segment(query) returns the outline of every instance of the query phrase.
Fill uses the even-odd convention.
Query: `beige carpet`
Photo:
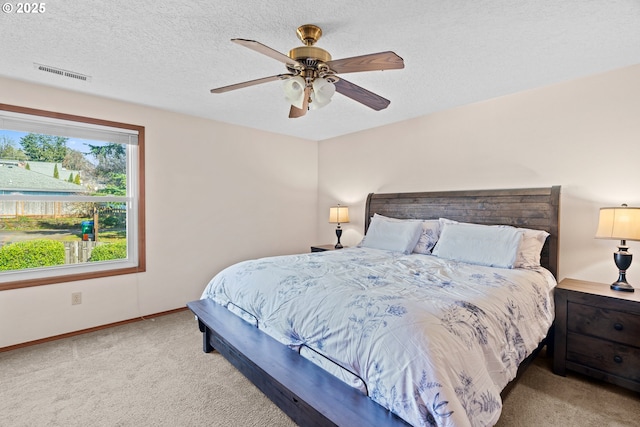
[[[0,427],[41,426],[294,426],[289,419],[217,353],[205,354],[201,351],[201,336],[192,315],[186,311],[92,333],[11,351],[0,353]],[[563,378],[551,373],[548,359],[542,355],[530,368],[506,399],[499,426],[581,426],[637,426],[640,415],[640,394],[573,375]]]

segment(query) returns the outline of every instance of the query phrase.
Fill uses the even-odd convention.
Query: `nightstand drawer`
[[[569,301],[567,309],[568,311],[567,326],[568,331],[599,337],[616,342],[640,347],[640,316],[615,310],[605,309],[583,304],[575,303]]]
[[[566,359],[573,362],[619,376],[631,381],[634,381],[640,384],[640,349],[633,347],[618,344],[608,341],[586,336],[572,333],[567,333],[567,344]]]

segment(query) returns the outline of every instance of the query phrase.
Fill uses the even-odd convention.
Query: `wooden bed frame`
[[[335,377],[211,300],[198,300],[187,304],[197,317],[200,330],[203,334],[203,350],[208,353],[215,349],[236,367],[295,422],[303,426],[363,425],[380,426],[407,426],[406,422],[373,401],[364,394]],[[442,217],[457,221],[493,225],[499,224],[544,230],[550,233],[541,255],[541,264],[556,275],[558,266],[558,242],[560,186],[544,188],[437,192],[369,194],[365,208],[365,232],[374,213],[397,218],[435,219]],[[503,390],[503,398],[524,369],[546,342],[554,342],[549,335],[534,353],[520,365],[518,377]]]

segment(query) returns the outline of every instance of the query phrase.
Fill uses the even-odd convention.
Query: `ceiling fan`
[[[318,26],[307,24],[297,28],[297,35],[304,45],[294,48],[286,55],[256,41],[236,38],[231,41],[282,62],[286,65],[288,73],[280,74],[213,89],[210,93],[221,93],[277,80],[284,80],[284,90],[286,98],[291,104],[289,118],[303,117],[309,109],[320,108],[329,103],[333,94],[337,92],[369,107],[377,111],[384,109],[389,105],[390,101],[336,75],[345,73],[397,69],[405,68],[403,59],[393,52],[389,51],[341,59],[333,60],[328,52],[314,45],[322,35],[322,31]]]

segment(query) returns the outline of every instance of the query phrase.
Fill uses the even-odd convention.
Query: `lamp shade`
[[[313,109],[321,108],[331,102],[331,98],[335,92],[335,85],[323,78],[316,78],[312,84],[313,91],[311,94],[312,103],[310,104]]]
[[[347,206],[342,206],[338,205],[330,208],[329,223],[349,223],[349,214]]]
[[[620,207],[606,207],[600,209],[598,228],[595,237],[605,239],[628,240],[633,240],[640,241],[640,208],[636,207],[628,207],[624,205]]]
[[[300,76],[296,76],[286,80],[283,84],[283,88],[287,101],[292,105],[302,110],[305,98],[305,88],[306,84],[304,78]]]

